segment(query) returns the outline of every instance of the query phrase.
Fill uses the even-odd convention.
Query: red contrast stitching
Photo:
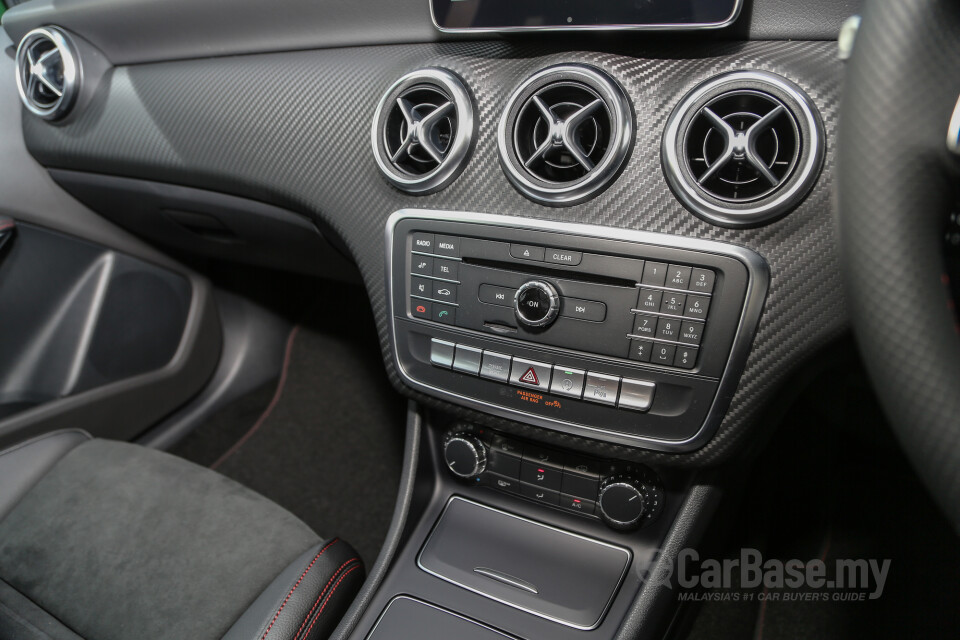
[[[208,468],[215,470],[242,447],[262,426],[280,401],[286,384],[294,342],[301,325],[295,325],[288,335],[280,377],[274,394],[268,406],[250,429]]]
[[[317,616],[308,628],[304,638],[308,638],[314,625],[320,617],[325,607],[330,601],[339,585],[351,572],[361,567],[361,565],[357,564],[345,572],[333,587],[324,603],[317,614]]]
[[[266,630],[260,640],[264,640],[267,636],[277,620],[280,614],[295,591],[320,556],[328,549],[340,540],[335,538],[320,550],[300,576],[298,580],[289,592],[280,606],[267,629]]]
[[[358,558],[354,557],[343,563],[334,573],[320,592],[316,601],[309,611],[300,627],[294,637],[294,639],[298,638],[304,627],[310,619],[315,609],[320,602],[332,582],[337,578],[339,573],[349,564],[358,560]]]

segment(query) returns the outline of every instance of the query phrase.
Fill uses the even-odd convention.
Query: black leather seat
[[[131,444],[94,439],[82,431],[63,431],[40,437],[0,452],[0,637],[5,640],[36,639],[92,640],[147,639],[303,640],[329,636],[365,579],[362,563],[350,545],[337,539],[323,539],[285,509],[219,474],[170,455]]]

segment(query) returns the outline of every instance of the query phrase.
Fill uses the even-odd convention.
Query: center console
[[[653,233],[471,213],[406,210],[391,215],[385,235],[390,327],[396,368],[405,383],[425,394],[481,412],[559,432],[624,445],[679,453],[701,447],[716,430],[738,383],[767,291],[769,272],[761,256],[737,246]],[[445,637],[495,639],[609,640],[620,633],[678,525],[688,504],[699,511],[705,503],[688,500],[695,490],[692,472],[588,455],[569,448],[570,438],[522,439],[506,431],[459,420],[440,410],[423,414],[416,479],[402,545],[357,628],[355,639]]]
[[[765,298],[769,277],[766,264],[759,255],[738,246],[681,237],[592,226],[479,214],[410,210],[391,215],[387,229],[387,257],[391,326],[397,369],[407,384],[424,393],[502,417],[609,442],[666,451],[688,451],[702,446],[717,428],[739,379]]]

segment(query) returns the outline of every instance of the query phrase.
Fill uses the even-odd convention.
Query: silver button
[[[504,354],[488,351],[484,351],[480,371],[480,377],[506,383],[509,379],[511,360],[511,356]]]
[[[639,411],[645,411],[649,410],[652,404],[656,386],[652,382],[630,379],[623,379],[620,391],[619,400],[619,407]]]
[[[482,350],[478,348],[457,344],[452,368],[456,371],[476,375],[480,372]]]
[[[432,365],[448,369],[452,367],[454,357],[455,347],[454,343],[433,338],[431,341],[431,347],[430,360]]]
[[[544,363],[514,357],[510,377],[510,383],[516,386],[539,389],[547,392],[549,388],[551,373],[551,365]]]
[[[618,389],[620,381],[620,377],[590,372],[586,375],[586,384],[583,399],[594,402],[611,405],[616,405]]]
[[[562,367],[555,364],[553,368],[552,381],[550,387],[550,392],[557,395],[561,395],[579,399],[581,397],[584,385],[585,371],[576,369]]]

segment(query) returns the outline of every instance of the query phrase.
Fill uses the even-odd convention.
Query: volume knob
[[[471,479],[479,475],[484,471],[486,464],[486,452],[483,443],[474,435],[467,433],[455,433],[446,439],[443,452],[446,465],[452,474],[463,479]]]
[[[550,283],[539,280],[531,280],[520,286],[515,295],[514,300],[515,313],[521,323],[531,327],[545,327],[554,321],[559,313],[560,297],[556,289]]]

